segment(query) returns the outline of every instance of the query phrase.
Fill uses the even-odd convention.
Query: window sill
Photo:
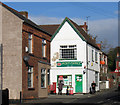
[[[47,57],[43,57],[43,59],[47,60]]]
[[[33,53],[27,53],[31,56],[33,56]]]
[[[35,88],[28,88],[28,90],[35,90]]]
[[[41,89],[48,89],[45,87],[41,87]]]
[[[61,60],[77,60],[77,58],[73,59],[58,59]]]

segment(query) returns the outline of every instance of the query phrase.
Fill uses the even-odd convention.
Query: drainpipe
[[[88,92],[88,44],[86,42],[86,65],[87,63],[86,68],[86,89]]]
[[[0,61],[1,69],[0,67],[1,72],[1,76],[0,74],[1,78],[0,76],[1,80],[0,91],[0,104],[2,104],[2,83],[3,85],[2,80],[2,75],[3,63],[3,47],[1,43],[0,46],[1,48],[0,49],[1,53],[0,51],[1,60],[0,58],[1,63]]]
[[[3,79],[2,81],[3,77],[2,79],[3,69],[3,45],[1,43],[1,56],[0,54],[1,58],[1,91],[2,89]]]

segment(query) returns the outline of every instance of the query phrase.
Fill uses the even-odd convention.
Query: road
[[[89,104],[93,104],[108,105],[120,105],[120,91],[119,91],[116,89],[111,89],[111,90],[104,92],[98,94],[87,98],[81,99],[77,99],[73,102],[71,103],[78,103]]]
[[[97,105],[95,104],[102,105],[120,105],[120,91],[119,91],[115,88],[107,90],[106,90],[99,92],[98,92],[95,94],[88,94],[84,95],[80,94],[71,96],[61,95],[51,95],[47,98],[43,99],[32,100],[26,101],[21,104],[11,104],[9,105],[22,105],[22,104],[24,105],[28,104],[26,105],[36,105],[47,104],[51,105],[49,104],[53,105],[58,104],[66,104],[64,105],[70,104],[74,105],[76,104],[80,105],[78,104],[85,105],[91,104],[94,105],[94,104]]]

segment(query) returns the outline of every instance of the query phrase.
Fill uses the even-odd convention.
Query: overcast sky
[[[88,18],[89,33],[92,34],[94,36],[98,35],[98,40],[101,41],[105,39],[110,44],[114,47],[118,46],[118,2],[5,2],[7,5],[17,10],[18,11],[28,11],[29,17],[29,18],[37,24],[61,24],[61,23],[65,17],[67,17],[71,19],[77,23],[78,24],[83,24],[87,19],[86,17],[89,17]]]

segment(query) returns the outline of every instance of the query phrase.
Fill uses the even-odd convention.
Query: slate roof
[[[100,50],[95,41],[96,40],[94,40],[84,31],[80,25],[78,25],[73,21],[67,17],[65,19],[67,18],[71,23],[73,25],[74,25],[75,28],[79,31],[86,41],[87,43],[91,45]],[[50,33],[50,34],[54,35],[57,30],[60,26],[60,24],[56,24],[58,25],[39,25],[39,26]]]
[[[36,24],[29,19],[28,19],[22,15],[17,11],[14,9],[0,2],[0,6],[2,4],[3,8],[4,7],[18,17],[23,20],[24,20],[24,23],[26,23],[41,31],[49,35],[49,36],[53,36],[51,34],[47,32],[43,29],[41,28]]]
[[[60,25],[61,24],[57,24],[53,25],[39,25],[40,27],[48,32],[53,35],[54,33]]]

